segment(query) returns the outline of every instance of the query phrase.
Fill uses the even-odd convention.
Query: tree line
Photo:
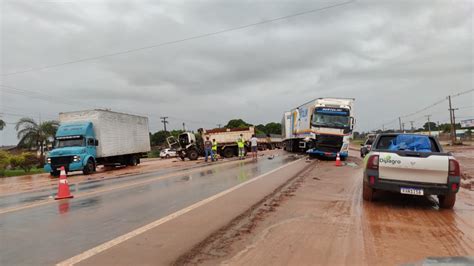
[[[52,143],[59,125],[59,121],[53,120],[38,122],[31,118],[22,118],[16,123],[15,128],[19,141],[17,146],[20,148],[31,149],[35,149],[40,155],[41,160],[44,156],[45,151]],[[258,134],[281,134],[281,124],[273,122],[265,124],[253,125],[241,119],[232,119],[223,127],[228,128],[245,128],[251,126],[255,126],[256,132]],[[180,130],[164,131],[162,130],[154,133],[150,133],[150,138],[151,146],[161,146],[166,145],[166,141],[167,137],[172,136],[176,137],[184,131]],[[6,124],[3,120],[0,120],[0,130],[3,130]]]
[[[272,122],[265,125],[262,124],[256,125],[251,124],[246,122],[242,119],[231,119],[223,128],[246,128],[251,126],[255,126],[256,134],[259,135],[263,135],[272,134],[281,135],[281,124],[279,123]],[[179,130],[174,130],[166,132],[162,130],[154,133],[150,133],[151,146],[164,146],[168,145],[166,141],[167,137],[172,136],[176,138],[185,131]]]

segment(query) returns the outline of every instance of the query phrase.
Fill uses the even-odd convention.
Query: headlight
[[[73,161],[75,162],[79,162],[81,159],[81,157],[76,155],[76,156],[73,157]]]
[[[51,164],[51,158],[49,157],[47,157],[46,162],[49,164]]]

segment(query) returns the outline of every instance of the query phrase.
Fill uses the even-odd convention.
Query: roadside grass
[[[42,168],[33,168],[29,171],[31,172],[25,172],[24,170],[20,169],[13,169],[5,170],[4,177],[10,177],[27,175],[38,174],[44,173],[44,169]]]

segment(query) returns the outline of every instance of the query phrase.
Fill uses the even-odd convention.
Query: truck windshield
[[[313,116],[312,125],[318,127],[324,127],[339,128],[343,129],[344,128],[349,128],[350,124],[350,119],[348,116],[334,115],[315,113]]]
[[[345,109],[341,108],[320,107],[315,109],[312,119],[312,126],[319,127],[324,127],[344,129],[350,127],[350,118],[349,111]]]
[[[84,139],[82,138],[78,138],[74,139],[57,139],[55,142],[55,148],[71,147],[84,146]]]

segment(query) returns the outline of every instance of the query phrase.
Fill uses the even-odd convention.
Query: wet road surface
[[[253,216],[249,216],[216,237],[209,237],[210,241],[200,246],[200,250],[182,256],[188,258],[187,262],[193,264],[218,265],[350,265],[401,265],[418,262],[430,257],[474,256],[474,192],[464,189],[457,194],[458,198],[453,210],[439,209],[436,197],[411,196],[392,193],[377,192],[377,202],[366,202],[362,200],[362,169],[358,167],[334,167],[334,162],[315,162],[315,168],[296,182],[299,188],[273,201],[265,206],[257,206]],[[275,206],[275,210],[268,211],[268,205]]]
[[[272,161],[262,157],[258,162],[249,161],[220,165],[190,174],[185,174],[159,180],[144,184],[107,192],[99,195],[80,197],[73,199],[54,202],[48,204],[7,213],[0,214],[0,236],[3,244],[0,250],[0,265],[48,265],[56,263],[167,215],[220,192],[279,167],[296,159],[286,156],[277,156]],[[109,183],[91,182],[84,185],[84,189]],[[43,195],[26,195],[23,197],[32,200]],[[108,182],[125,182],[126,180],[116,180]],[[141,178],[147,178],[149,174],[144,174]]]
[[[72,194],[75,194],[92,191],[99,188],[111,187],[112,186],[124,184],[133,181],[145,180],[150,178],[154,178],[176,172],[182,172],[203,167],[207,165],[203,164],[201,165],[193,166],[177,169],[165,169],[153,172],[133,175],[119,175],[115,177],[99,180],[94,180],[79,182],[81,183],[70,184],[70,189]],[[17,206],[22,206],[20,205],[35,203],[47,200],[51,200],[57,193],[57,179],[52,186],[27,192],[16,193],[2,196],[0,196],[0,210]]]

